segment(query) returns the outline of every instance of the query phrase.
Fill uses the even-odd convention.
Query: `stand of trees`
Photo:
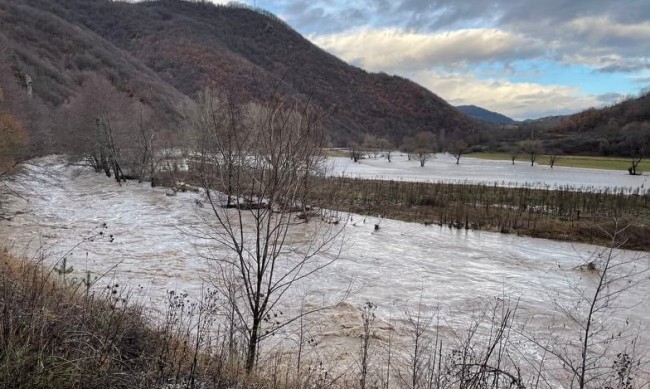
[[[117,90],[106,78],[92,74],[85,79],[79,93],[66,105],[62,108],[56,135],[59,142],[64,143],[66,151],[89,163],[98,172],[103,171],[108,177],[114,177],[118,183],[126,179],[151,180],[155,184],[155,177],[164,156],[167,132],[162,129],[159,120],[150,107],[139,101],[135,96],[131,97]]]

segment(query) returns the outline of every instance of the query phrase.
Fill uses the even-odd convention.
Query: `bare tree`
[[[549,158],[549,164],[550,168],[553,168],[556,162],[560,159],[561,159],[562,151],[560,150],[554,149],[556,150],[551,150],[551,151],[548,156]]]
[[[375,313],[377,306],[371,302],[366,302],[363,308],[362,314],[363,326],[363,332],[361,336],[360,365],[360,389],[365,389],[367,385],[367,381],[368,377],[370,360],[370,345],[373,334],[372,328],[375,318]]]
[[[520,153],[520,148],[516,146],[513,146],[510,150],[509,154],[513,165],[514,165],[516,160],[518,157]]]
[[[431,387],[433,382],[440,381],[436,375],[436,363],[438,343],[438,333],[436,328],[435,344],[430,333],[432,325],[432,316],[427,316],[423,309],[422,301],[423,297],[421,293],[416,313],[406,310],[407,325],[412,342],[411,344],[412,348],[407,357],[408,368],[410,377],[400,377],[405,385],[414,389]]]
[[[468,147],[467,143],[464,140],[460,139],[456,139],[451,142],[448,147],[448,151],[453,155],[456,160],[456,164],[459,164],[459,161],[462,155],[467,151]]]
[[[538,141],[528,140],[530,141],[526,141],[522,144],[521,148],[523,152],[529,155],[529,159],[531,163],[531,166],[534,166],[534,164],[537,158],[541,151],[541,145]]]
[[[400,151],[406,153],[409,161],[413,158],[416,147],[415,140],[414,138],[409,136],[405,136],[403,139],[401,144],[399,148]]]
[[[643,158],[646,156],[648,149],[650,149],[650,124],[633,122],[625,126],[622,130],[627,133],[626,142],[629,148],[629,153],[632,158],[631,165],[628,169],[630,175],[639,175],[638,167]]]
[[[388,162],[390,163],[393,149],[393,144],[387,139],[385,138],[381,138],[377,140],[377,144],[381,153],[382,151],[386,157]]]
[[[421,132],[416,134],[413,141],[416,146],[413,152],[417,155],[421,167],[424,167],[427,161],[430,159],[436,148],[435,137],[432,132]]]
[[[353,161],[354,162],[358,162],[362,157],[361,147],[358,143],[354,142],[353,141],[350,145],[350,157]]]
[[[440,322],[435,327],[435,343],[430,345],[433,349],[421,353],[421,369],[419,373],[424,380],[413,384],[413,388],[514,388],[521,389],[525,388],[518,361],[513,358],[516,346],[511,338],[511,333],[518,304],[505,297],[497,298],[484,302],[484,306],[473,312],[473,316],[466,329],[461,330],[451,329],[456,340],[446,346],[443,355],[443,343],[438,334]],[[423,334],[425,345],[427,335],[425,330]],[[432,323],[426,322],[426,327]],[[427,342],[433,342],[430,337]]]
[[[137,129],[132,136],[133,140],[130,149],[129,157],[133,172],[138,181],[143,182],[147,177],[151,179],[155,187],[155,175],[158,168],[157,163],[159,150],[156,148],[157,144],[159,132],[158,127],[155,122],[153,112],[150,108],[137,101],[133,110],[135,124]]]
[[[299,227],[305,221],[296,217],[309,206],[313,193],[310,182],[320,160],[322,137],[320,124],[323,117],[322,111],[282,98],[274,98],[259,104],[239,105],[232,96],[221,96],[211,91],[205,91],[187,117],[196,132],[197,146],[192,171],[205,190],[208,206],[203,214],[208,232],[202,234],[227,249],[228,255],[214,257],[219,277],[227,278],[233,273],[237,287],[224,291],[243,330],[247,345],[245,368],[250,372],[255,366],[261,341],[307,312],[299,313],[292,317],[277,313],[281,300],[296,282],[312,275],[338,258],[335,242],[341,227],[321,222]],[[297,242],[289,233],[300,227],[302,238]]]
[[[103,170],[109,178],[112,174],[119,183],[125,176],[123,170],[124,155],[129,147],[133,147],[132,133],[135,125],[132,112],[132,101],[125,95],[117,91],[109,81],[99,76],[91,75],[86,78],[80,91],[65,109],[70,121],[67,126],[59,128],[58,135],[59,141],[67,144],[67,148],[71,153],[87,160],[98,172]]]
[[[368,155],[372,155],[372,157],[376,159],[380,151],[380,147],[378,138],[374,135],[370,134],[366,134],[362,143],[362,147]]]
[[[611,242],[609,246],[585,259],[583,264],[572,269],[585,274],[579,281],[569,285],[576,298],[554,297],[553,302],[566,321],[565,328],[576,335],[567,342],[544,342],[534,336],[529,337],[543,352],[551,354],[567,372],[570,383],[580,388],[595,387],[609,387],[610,383],[621,379],[621,374],[625,375],[625,381],[630,383],[633,378],[632,368],[641,366],[641,358],[630,350],[628,346],[635,344],[634,328],[626,322],[625,328],[615,325],[614,314],[618,311],[631,308],[622,303],[621,297],[645,278],[648,271],[648,263],[638,257],[622,258],[618,250],[626,240],[620,238],[624,235],[627,226],[620,227],[616,221],[613,232],[602,231],[610,236]],[[616,366],[621,363],[622,358],[630,361],[623,366]]]

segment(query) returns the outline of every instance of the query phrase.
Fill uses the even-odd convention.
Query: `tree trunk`
[[[639,164],[641,160],[641,158],[637,158],[639,159],[633,159],[631,163],[631,167],[629,168],[628,169],[629,174],[632,175],[638,175],[637,169]]]
[[[253,370],[257,353],[257,348],[259,340],[259,334],[260,318],[254,317],[253,321],[248,347],[245,367],[247,372],[251,372]]]
[[[101,157],[101,164],[104,171],[107,177],[111,177],[110,166],[108,162],[108,160],[104,152],[102,150],[101,154],[100,159]]]

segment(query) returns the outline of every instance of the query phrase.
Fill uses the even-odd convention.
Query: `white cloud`
[[[650,38],[650,22],[646,22],[626,24],[618,23],[605,16],[589,16],[575,19],[567,23],[567,27],[571,30],[587,38],[592,43],[622,39],[632,41],[647,42]]]
[[[623,24],[615,22],[604,16],[581,17],[568,22],[558,29],[554,44],[561,55],[562,62],[571,64],[584,65],[603,72],[625,72],[634,73],[650,68],[650,22]]]
[[[466,29],[434,34],[413,33],[397,29],[364,29],[328,35],[316,35],[309,38],[317,45],[350,62],[372,71],[416,70],[424,68],[462,66],[470,63],[493,62],[508,62],[519,59],[536,58],[544,54],[545,47],[541,42],[519,35],[496,29]]]
[[[506,63],[519,59],[543,58],[547,47],[538,41],[519,35],[496,29],[467,29],[435,34],[425,34],[406,32],[395,29],[364,29],[336,34],[309,37],[313,42],[347,61],[371,71],[381,71],[403,75],[426,87],[454,105],[473,104],[519,119],[524,119],[575,112],[602,103],[597,97],[584,94],[579,88],[560,85],[543,85],[532,82],[518,82],[483,80],[472,74],[470,65],[484,63]],[[582,63],[592,60],[589,56],[579,59]],[[503,72],[508,72],[507,65]]]
[[[504,114],[518,120],[554,115],[572,113],[594,106],[603,105],[597,97],[583,94],[581,89],[559,85],[542,85],[534,83],[521,83],[487,80],[481,80],[471,75],[463,74],[448,74],[425,71],[417,73],[414,77],[415,81],[428,88],[452,104],[457,105],[471,104]]]

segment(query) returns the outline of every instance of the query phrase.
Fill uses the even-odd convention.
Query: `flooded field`
[[[585,190],[599,190],[621,188],[629,192],[641,191],[643,194],[648,188],[648,175],[631,176],[625,171],[619,171],[562,167],[551,168],[544,165],[530,166],[529,162],[523,160],[517,161],[514,165],[509,161],[490,160],[467,157],[462,157],[458,165],[454,157],[448,154],[435,154],[422,168],[416,160],[409,161],[406,155],[395,154],[390,163],[384,158],[367,158],[355,163],[349,158],[341,157],[327,158],[328,174],[356,178],[432,182],[443,182],[456,183],[461,182],[495,184],[505,186],[527,186],[539,188],[548,188],[569,187]]]

